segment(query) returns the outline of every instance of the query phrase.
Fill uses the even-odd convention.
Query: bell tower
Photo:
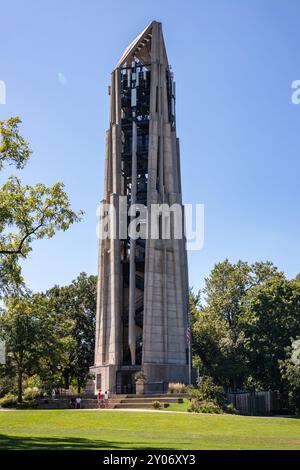
[[[107,389],[117,393],[135,393],[134,375],[142,370],[146,377],[146,393],[160,393],[166,391],[169,382],[189,382],[190,372],[190,351],[188,337],[189,322],[187,257],[184,237],[163,237],[161,233],[162,215],[158,221],[159,227],[155,237],[148,235],[153,221],[153,207],[175,205],[183,211],[181,187],[179,141],[176,135],[175,100],[175,82],[168,62],[161,23],[153,21],[127,48],[112,74],[110,90],[110,125],[106,135],[106,148],[104,194],[102,204],[109,204],[113,207],[115,216],[111,229],[117,235],[113,238],[100,240],[99,251],[98,292],[96,329],[95,364],[90,370],[95,376],[95,389]],[[147,236],[133,237],[128,230],[126,236],[120,236],[124,228],[120,221],[124,211],[127,228],[133,219],[132,206],[138,207],[141,216],[141,225],[147,222]]]

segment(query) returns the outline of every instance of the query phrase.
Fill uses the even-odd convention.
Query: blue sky
[[[300,106],[291,103],[291,83],[300,78],[299,25],[300,3],[296,0],[201,0],[136,2],[89,0],[26,0],[0,3],[0,79],[5,81],[7,89],[7,105],[0,105],[0,119],[19,114],[23,120],[23,132],[35,152],[22,175],[23,181],[27,183],[64,181],[74,208],[86,210],[84,221],[49,241],[35,242],[30,258],[22,265],[27,284],[34,290],[46,289],[56,283],[67,284],[81,272],[97,273],[96,207],[102,197],[105,130],[108,125],[108,87],[112,70],[128,43],[153,19],[162,22],[169,57],[177,84],[177,128],[181,143],[183,194],[184,202],[205,204],[205,241],[203,250],[189,253],[189,268],[190,284],[198,289],[215,263],[227,258],[233,261],[240,259],[251,261],[270,259],[290,277],[300,272],[299,235]],[[0,174],[2,182],[8,172]]]

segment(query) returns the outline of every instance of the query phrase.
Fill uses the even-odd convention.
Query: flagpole
[[[192,371],[191,350],[191,342],[189,345],[189,354],[188,352],[189,358],[189,385],[192,385]]]
[[[188,318],[187,335],[188,353],[188,379],[189,385],[192,385],[192,356],[191,337],[190,318],[190,313],[188,310]]]

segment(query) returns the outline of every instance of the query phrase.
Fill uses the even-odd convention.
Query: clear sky
[[[83,222],[47,241],[35,242],[30,258],[22,265],[27,284],[34,290],[46,289],[54,284],[67,284],[82,271],[97,273],[96,207],[102,197],[105,130],[108,125],[108,88],[111,72],[128,43],[154,19],[162,22],[169,57],[177,83],[177,128],[181,143],[183,194],[185,203],[205,203],[205,241],[203,250],[189,253],[189,268],[190,284],[198,289],[215,263],[228,258],[233,261],[240,259],[251,261],[270,259],[291,278],[300,271],[299,236],[300,107],[291,103],[291,83],[300,78],[299,29],[300,2],[296,0],[157,0],[136,2],[91,0],[9,0],[0,0],[0,79],[5,81],[7,89],[7,105],[0,105],[0,120],[19,114],[24,121],[23,132],[35,152],[21,176],[27,183],[64,181],[74,209],[85,209],[86,214]],[[1,182],[8,173],[1,173]]]

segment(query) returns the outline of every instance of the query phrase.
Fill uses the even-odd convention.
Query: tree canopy
[[[84,386],[89,373],[89,367],[93,364],[94,360],[95,330],[96,306],[96,289],[97,277],[93,275],[89,276],[85,273],[81,273],[70,285],[62,287],[56,286],[46,292],[47,298],[51,299],[56,312],[65,318],[69,318],[73,325],[72,332],[72,336],[74,340],[74,346],[69,355],[62,372],[65,388],[69,388],[71,380],[75,378],[78,391]]]
[[[59,230],[67,230],[73,222],[78,222],[81,218],[82,212],[74,212],[71,208],[69,199],[62,182],[55,183],[50,188],[38,182],[35,186],[23,185],[17,176],[10,176],[0,188],[0,296],[12,291],[16,287],[20,286],[23,281],[18,259],[26,257],[32,248],[32,243],[35,239],[50,238]],[[28,144],[20,133],[19,127],[21,123],[20,118],[15,117],[4,121],[0,121],[0,171],[6,165],[15,165],[17,169],[23,169],[32,152]]]
[[[240,261],[233,263],[226,260],[214,267],[205,282],[203,293],[203,303],[199,302],[199,297],[191,296],[193,324],[193,351],[195,363],[199,364],[201,373],[211,376],[217,382],[230,389],[243,389],[251,387],[283,390],[283,383],[279,363],[286,358],[286,349],[299,332],[300,322],[300,285],[298,280],[289,281],[270,261],[251,264]]]
[[[63,367],[67,357],[67,352],[73,349],[75,342],[71,336],[72,326],[71,320],[61,315],[57,315],[53,307],[53,303],[43,295],[36,294],[19,297],[15,296],[9,298],[6,302],[6,307],[3,311],[0,317],[0,338],[5,341],[6,352],[7,356],[7,363],[2,367],[9,376],[17,376],[18,402],[22,401],[23,380],[25,375],[30,375],[39,374],[45,384],[50,375],[51,385],[55,385],[55,375]]]
[[[50,390],[54,387],[69,388],[74,380],[79,393],[85,385],[89,372],[89,367],[93,364],[94,356],[95,323],[96,307],[96,276],[88,276],[82,272],[70,285],[62,287],[56,286],[44,293],[36,294],[29,293],[21,296],[11,296],[6,300],[6,304],[0,315],[0,339],[5,340],[6,352],[6,364],[0,367],[0,376],[6,376],[10,383],[13,378],[17,379],[18,400],[22,400],[23,383],[28,377],[37,376],[40,384],[46,390]]]

